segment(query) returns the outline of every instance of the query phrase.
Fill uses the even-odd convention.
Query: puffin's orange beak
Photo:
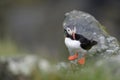
[[[73,31],[72,36],[75,41],[75,33]]]

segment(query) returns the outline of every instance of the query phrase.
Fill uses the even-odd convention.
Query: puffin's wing
[[[96,36],[101,34],[105,35],[106,33],[106,32],[102,30],[102,27],[98,21],[92,16],[91,15],[81,11],[74,10],[68,13],[66,13],[65,17],[66,15],[66,17],[63,24],[64,29],[67,27],[76,27],[76,33],[82,35],[87,38],[90,39],[96,40],[98,38]]]

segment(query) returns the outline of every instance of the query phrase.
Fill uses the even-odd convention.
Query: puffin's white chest
[[[65,40],[65,46],[66,44],[67,48],[72,49],[80,49],[80,45],[81,43],[80,42],[76,40],[72,40],[72,39],[66,37]]]

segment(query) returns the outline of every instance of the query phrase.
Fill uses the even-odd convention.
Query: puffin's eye
[[[67,28],[67,32],[70,32],[72,30],[69,28]]]

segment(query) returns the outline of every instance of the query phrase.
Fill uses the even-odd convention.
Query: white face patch
[[[68,34],[72,35],[72,33],[76,33],[76,27],[74,27],[72,31],[70,28],[66,28],[66,29],[68,33]]]
[[[67,30],[68,34],[72,35],[72,30],[69,28],[65,29]]]

